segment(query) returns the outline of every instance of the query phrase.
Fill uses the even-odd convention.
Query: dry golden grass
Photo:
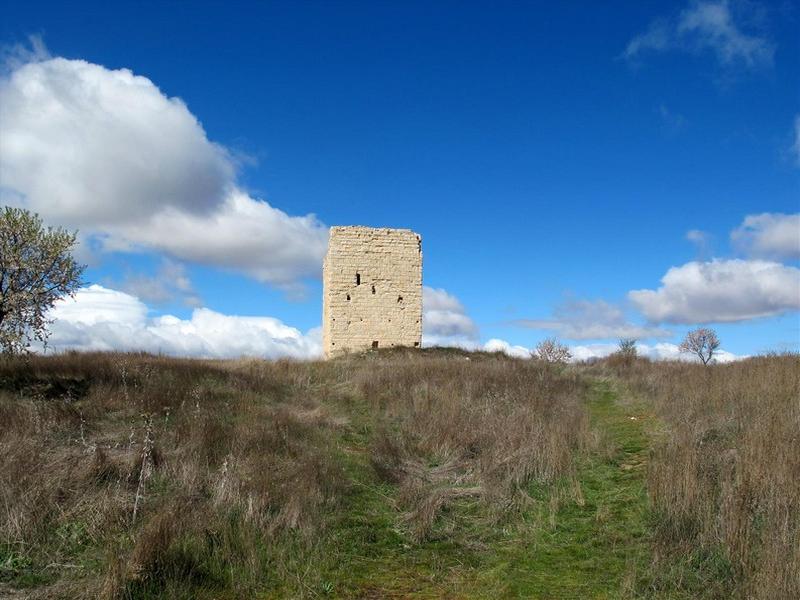
[[[713,366],[614,358],[591,366],[569,367],[482,353],[398,350],[374,352],[325,362],[184,360],[133,354],[74,354],[0,362],[0,592],[35,598],[213,598],[362,596],[416,589],[418,576],[433,585],[435,572],[460,581],[465,594],[478,597],[492,589],[553,591],[547,578],[509,587],[507,573],[571,572],[570,557],[579,556],[587,573],[603,575],[610,559],[588,536],[599,531],[607,543],[633,544],[643,566],[650,560],[645,540],[652,540],[652,573],[630,570],[625,594],[652,598],[800,598],[800,358],[775,356]],[[657,414],[649,458],[639,471],[617,464],[620,449],[604,443],[610,434],[630,452],[647,457],[647,436],[623,425],[640,409]],[[608,375],[637,394],[637,404],[620,403],[608,383],[591,383]],[[630,500],[617,507],[625,519],[602,509],[622,493]],[[472,590],[477,564],[489,567],[481,588]],[[651,516],[648,529],[644,489],[645,465]],[[404,571],[387,579],[386,568],[401,563]],[[505,538],[505,531],[524,532],[524,539]],[[617,588],[605,581],[597,595]],[[571,589],[589,589],[577,579]]]
[[[254,548],[283,528],[311,535],[321,523],[324,507],[338,503],[348,485],[332,447],[332,423],[314,400],[300,395],[303,389],[285,376],[287,365],[265,363],[238,373],[227,364],[116,354],[63,356],[4,364],[0,373],[4,387],[0,415],[0,500],[4,508],[0,539],[23,560],[50,566],[56,574],[77,557],[108,564],[105,578],[86,581],[83,596],[129,596],[186,581],[201,580],[222,584],[226,574],[213,572],[229,559],[257,560]],[[110,549],[94,557],[88,554],[105,547]]]
[[[559,367],[542,363],[476,355],[441,361],[432,361],[423,356],[410,355],[403,361],[386,361],[361,370],[356,380],[361,393],[378,409],[380,427],[372,445],[372,462],[381,477],[400,485],[400,499],[418,541],[426,537],[438,513],[450,503],[461,498],[474,497],[491,503],[498,517],[528,501],[526,489],[532,481],[545,484],[571,475],[573,452],[584,444],[588,434],[587,416],[581,405],[582,381],[572,372],[559,373]]]
[[[543,365],[488,355],[443,352],[409,353],[397,350],[319,363],[185,360],[130,354],[74,354],[0,362],[0,577],[43,597],[128,598],[154,597],[189,598],[224,592],[225,597],[249,597],[258,591],[309,597],[318,549],[361,500],[352,487],[366,477],[397,483],[397,528],[408,528],[410,540],[424,540],[447,505],[466,497],[504,513],[525,499],[525,487],[532,481],[547,482],[570,473],[572,455],[586,434],[586,416],[580,400],[581,381]]]
[[[648,488],[654,510],[658,556],[690,562],[710,590],[718,587],[720,597],[727,596],[767,599],[800,597],[800,357],[794,354],[755,358],[731,364],[653,363],[641,359],[632,365],[614,365],[624,379],[642,396],[653,401],[664,427],[656,441],[649,466]],[[668,569],[666,560],[656,564],[656,569]]]

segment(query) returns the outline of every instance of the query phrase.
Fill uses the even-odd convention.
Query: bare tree
[[[636,339],[630,338],[624,338],[619,340],[617,353],[621,356],[632,360],[637,357]]]
[[[699,328],[687,333],[686,336],[680,346],[680,351],[694,354],[698,356],[704,365],[712,361],[714,354],[721,344],[715,331],[709,328]]]
[[[6,355],[26,351],[34,339],[47,343],[49,321],[47,314],[57,300],[66,295],[73,295],[81,284],[81,277],[85,267],[77,263],[70,252],[76,242],[76,233],[67,231],[62,228],[45,227],[38,215],[23,209],[5,206],[0,212],[0,351]]]
[[[560,343],[556,338],[552,337],[541,341],[536,347],[533,353],[535,357],[550,363],[566,363],[572,356],[567,346]]]
[[[631,338],[624,338],[619,340],[618,345],[618,349],[608,357],[608,364],[613,367],[622,368],[620,367],[628,368],[634,364],[637,357],[636,340]]]

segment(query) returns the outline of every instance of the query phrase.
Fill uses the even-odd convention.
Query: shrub
[[[534,358],[550,363],[565,363],[569,361],[572,356],[567,346],[560,343],[556,338],[552,337],[541,341],[536,347],[533,353]]]

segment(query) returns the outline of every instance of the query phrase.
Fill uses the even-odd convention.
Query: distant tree
[[[76,241],[76,233],[67,231],[62,228],[45,227],[38,215],[23,209],[5,206],[0,213],[0,351],[5,354],[19,353],[27,350],[34,338],[45,344],[49,334],[47,313],[58,299],[67,295],[72,296],[81,284],[81,277],[85,267],[77,263],[70,252]]]
[[[636,360],[637,356],[636,341],[635,339],[624,338],[619,340],[617,350],[607,357],[606,362],[608,366],[618,370],[621,369],[626,369],[632,366]]]
[[[619,340],[617,353],[623,357],[631,359],[635,359],[637,356],[636,341],[638,340],[631,338],[624,338]]]
[[[715,331],[709,328],[698,328],[687,333],[686,336],[680,346],[680,351],[694,354],[698,356],[703,363],[705,365],[711,362],[716,351],[720,347],[720,342]]]
[[[532,355],[539,359],[551,363],[566,363],[572,356],[567,346],[563,345],[556,338],[552,337],[541,341],[536,347]]]

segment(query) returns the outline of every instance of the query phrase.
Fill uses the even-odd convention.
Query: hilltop
[[[68,354],[0,362],[0,596],[43,598],[268,598],[295,597],[390,598],[780,598],[800,595],[800,489],[800,456],[795,452],[800,421],[800,359],[795,355],[771,356],[715,366],[612,358],[590,365],[557,365],[493,354],[436,349],[376,351],[323,362],[186,360],[139,354]]]

